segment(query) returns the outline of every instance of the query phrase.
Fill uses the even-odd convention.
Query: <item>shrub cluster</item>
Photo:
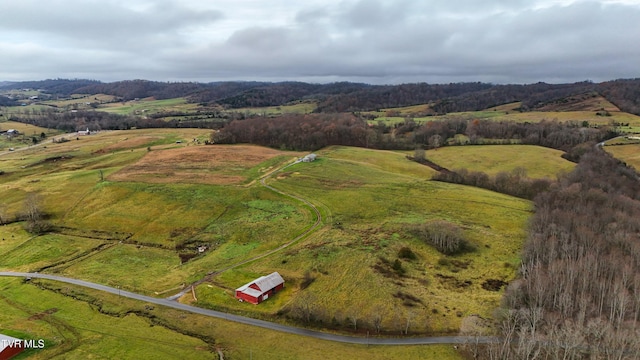
[[[433,246],[442,253],[448,255],[452,255],[474,250],[473,246],[469,241],[465,239],[463,231],[458,225],[442,220],[438,220],[416,226],[414,230],[415,235],[428,244]]]

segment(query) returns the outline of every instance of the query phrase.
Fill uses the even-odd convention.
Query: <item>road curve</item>
[[[227,313],[192,306],[165,299],[159,299],[95,283],[49,274],[14,272],[0,272],[0,276],[9,277],[38,278],[52,280],[71,284],[102,291],[137,300],[202,315],[226,320],[234,322],[292,334],[306,336],[318,339],[343,343],[369,345],[418,345],[441,344],[459,344],[471,342],[476,343],[489,343],[497,341],[495,337],[465,337],[457,336],[423,337],[387,338],[369,337],[358,337],[338,335],[284,325]]]

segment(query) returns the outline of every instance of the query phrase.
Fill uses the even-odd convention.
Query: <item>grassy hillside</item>
[[[636,139],[634,143],[630,143],[622,145],[609,146],[605,146],[604,149],[615,157],[631,166],[638,171],[640,170],[640,145]]]
[[[156,100],[153,98],[146,98],[138,100],[123,102],[114,102],[102,105],[99,110],[124,115],[146,115],[164,112],[176,111],[180,112],[193,111],[199,106],[196,104],[189,104],[185,98],[177,98],[161,100]]]
[[[118,302],[102,301],[91,304],[74,299],[64,294],[87,298],[69,287],[61,289],[61,293],[56,293],[27,284],[23,284],[21,280],[1,278],[0,283],[1,294],[0,331],[20,338],[45,340],[44,349],[28,350],[20,356],[27,355],[29,359],[50,359],[57,356],[65,359],[108,358],[169,359],[173,358],[210,359],[213,354],[207,343],[199,338],[182,334],[163,326],[156,326],[147,318],[132,313],[128,314],[118,308]],[[106,297],[114,301],[113,297]]]
[[[235,112],[249,114],[265,115],[270,116],[275,116],[285,114],[306,114],[311,112],[316,109],[317,105],[314,101],[303,100],[299,102],[287,105],[277,106],[262,107],[240,108],[232,110]]]
[[[515,276],[519,253],[525,236],[524,229],[530,210],[528,201],[474,188],[428,181],[432,169],[407,161],[401,153],[338,147],[333,147],[319,152],[320,159],[310,164],[299,164],[286,170],[272,184],[284,191],[290,191],[307,198],[327,213],[327,227],[284,252],[220,276],[211,284],[203,284],[197,289],[198,303],[202,305],[231,307],[241,311],[259,311],[266,314],[292,310],[312,298],[319,319],[326,325],[350,328],[350,316],[356,316],[362,327],[370,328],[376,313],[382,314],[384,326],[388,331],[398,333],[410,321],[409,332],[457,332],[463,320],[473,314],[490,317],[494,308],[498,305],[501,293],[483,289],[489,280],[509,281]],[[457,256],[445,256],[416,238],[410,231],[412,226],[437,219],[449,221],[463,227],[465,235],[477,246],[477,251]],[[289,283],[286,291],[256,309],[233,299],[231,290],[256,276],[274,270],[280,271]],[[399,259],[404,275],[391,269],[402,247],[409,247],[417,256],[416,260]],[[299,289],[306,272],[315,279],[307,289]]]
[[[67,359],[108,358],[165,359],[208,359],[215,358],[219,349],[226,358],[283,359],[352,359],[356,358],[379,359],[434,358],[443,359],[461,359],[451,345],[433,346],[411,346],[371,347],[334,343],[277,332],[269,332],[262,329],[164,308],[108,294],[75,287],[70,285],[40,280],[32,284],[24,283],[19,279],[0,278],[0,305],[3,310],[0,314],[0,332],[14,337],[45,340],[45,349],[23,353],[30,359],[49,359],[57,356]]]
[[[601,96],[583,98],[579,96],[575,98],[567,98],[534,111],[520,112],[521,102],[506,104],[479,111],[453,112],[445,115],[431,116],[424,116],[425,112],[429,111],[429,104],[385,109],[365,113],[377,117],[368,123],[375,124],[380,121],[390,125],[402,122],[408,117],[412,118],[418,123],[461,117],[465,118],[490,119],[497,121],[536,122],[543,120],[550,120],[582,122],[587,121],[591,126],[600,125],[608,125],[614,123],[626,124],[618,128],[623,131],[631,133],[640,132],[640,116],[624,112]]]
[[[574,168],[575,164],[562,158],[562,151],[537,146],[519,145],[482,145],[478,146],[459,146],[445,147],[434,150],[426,151],[426,158],[450,170],[465,168],[471,171],[481,171],[493,176],[499,172],[510,172],[517,168],[525,169],[529,178],[549,178],[554,179],[559,172],[570,171]]]
[[[18,130],[21,134],[9,137],[3,134],[0,134],[0,153],[8,151],[10,148],[17,149],[27,147],[33,145],[33,140],[31,139],[35,136],[38,141],[46,141],[40,136],[44,133],[46,138],[59,134],[60,132],[55,130],[43,128],[37,126],[11,121],[0,121],[0,131],[6,131],[10,129]],[[1,166],[2,166],[0,161],[0,170],[2,170]],[[4,119],[1,116],[0,120]]]
[[[29,193],[38,193],[44,210],[56,228],[54,234],[28,239],[19,249],[7,247],[7,253],[16,255],[0,259],[0,268],[18,267],[23,270],[37,270],[52,264],[57,264],[55,271],[104,283],[115,284],[144,293],[160,292],[197,279],[206,273],[225,266],[230,261],[240,261],[277,247],[291,239],[311,224],[311,214],[296,202],[264,188],[250,185],[256,179],[300,154],[247,146],[226,147],[208,146],[193,146],[190,140],[207,133],[199,130],[148,130],[124,132],[106,132],[61,144],[32,148],[20,155],[14,154],[3,158],[6,162],[0,193],[4,198],[3,211],[10,218],[22,212],[24,200]],[[194,257],[199,246],[207,246],[208,252],[197,261],[181,264],[181,256]],[[183,143],[176,144],[174,139],[182,139]],[[56,238],[55,243],[46,237]]]
[[[472,319],[491,318],[506,283],[515,277],[531,204],[526,201],[476,188],[429,181],[435,170],[407,160],[402,152],[332,146],[318,152],[319,159],[311,163],[299,163],[273,175],[268,184],[314,203],[323,215],[323,227],[280,252],[223,273],[196,288],[196,300],[189,294],[180,301],[294,323],[374,334],[377,317],[383,333],[458,333]],[[22,212],[27,194],[37,193],[55,231],[41,236],[28,235],[20,222],[0,227],[0,269],[54,272],[164,298],[208,274],[263,254],[288,242],[314,223],[313,211],[299,201],[262,187],[258,180],[304,153],[278,151],[254,146],[198,146],[209,132],[195,129],[158,129],[107,132],[3,155],[0,164],[6,172],[0,176],[0,195],[5,199],[0,210],[7,219]],[[414,226],[437,220],[457,225],[476,250],[453,256],[443,255],[415,235]],[[288,282],[284,291],[259,306],[236,302],[232,290],[256,277],[278,270]],[[547,176],[563,165],[552,154],[541,156],[547,149],[517,147],[542,160],[526,163],[532,174]],[[247,345],[268,352],[266,342],[254,346],[230,336],[242,330],[261,334],[265,331],[233,325],[227,333],[218,331],[214,336],[224,338],[231,353],[244,358]],[[491,171],[511,167],[489,147],[468,147],[480,154],[470,163],[486,163]],[[394,358],[402,354],[427,354],[440,348],[406,347],[382,353]],[[301,307],[313,303],[314,315],[305,320],[299,316]],[[400,256],[402,248],[408,248],[415,258]],[[310,351],[319,351],[318,345],[304,340]],[[470,156],[450,154],[452,161]],[[198,246],[206,246],[206,252],[197,254]]]

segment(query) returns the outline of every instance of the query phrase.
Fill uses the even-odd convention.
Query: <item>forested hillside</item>
[[[384,124],[370,125],[362,119],[352,114],[333,114],[285,115],[277,118],[257,117],[241,120],[234,120],[212,136],[213,143],[249,143],[283,149],[300,150],[316,150],[329,145],[343,145],[385,149],[400,149],[411,150],[417,147],[436,148],[445,145],[448,139],[452,139],[452,145],[480,144],[492,139],[499,143],[509,143],[511,139],[517,140],[523,144],[543,146],[568,151],[585,142],[598,143],[615,135],[608,127],[592,128],[584,127],[579,124],[554,121],[543,121],[536,123],[521,123],[461,118],[430,122],[419,124],[410,120],[390,126]],[[456,135],[465,135],[469,140],[455,140]]]
[[[367,111],[420,104],[432,104],[430,114],[480,110],[507,103],[522,102],[521,111],[529,111],[539,109],[551,102],[558,101],[570,96],[593,93],[601,95],[625,112],[640,114],[640,79],[618,80],[600,83],[584,82],[569,84],[552,84],[540,83],[524,85],[497,85],[485,83],[467,83],[433,84],[422,83],[393,85],[371,85],[352,83],[313,84],[298,82],[224,82],[206,83],[184,82],[162,82],[142,80],[135,80],[106,83],[90,80],[72,80],[59,79],[53,80],[10,83],[3,85],[0,89],[16,89],[25,88],[42,89],[48,93],[61,95],[102,93],[119,97],[123,100],[151,97],[161,99],[188,97],[190,102],[216,104],[231,108],[274,106],[284,105],[293,101],[313,100],[318,102],[316,112],[330,113],[341,112]]]
[[[582,157],[575,171],[562,178],[558,185],[535,199],[536,212],[530,227],[529,239],[525,246],[521,268],[521,279],[511,284],[506,296],[501,326],[504,337],[502,344],[490,348],[490,357],[496,359],[513,358],[616,359],[640,357],[640,226],[640,184],[638,174],[600,149],[594,149]]]

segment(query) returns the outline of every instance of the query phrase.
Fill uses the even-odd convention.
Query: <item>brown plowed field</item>
[[[295,152],[285,152],[263,147],[247,145],[211,145],[209,146],[193,146],[162,150],[154,150],[149,152],[141,159],[135,163],[124,168],[110,176],[108,180],[159,183],[189,183],[226,185],[241,184],[247,180],[246,171],[269,159],[282,155],[293,157],[302,155]],[[270,169],[259,169],[266,172]]]

